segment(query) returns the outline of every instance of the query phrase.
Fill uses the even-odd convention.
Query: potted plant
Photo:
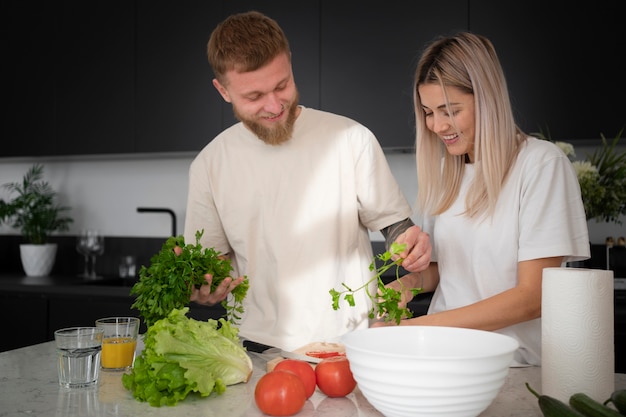
[[[587,220],[594,219],[598,222],[611,222],[622,225],[621,216],[626,215],[626,151],[619,152],[616,148],[623,131],[622,129],[611,142],[601,133],[602,146],[597,148],[592,154],[587,154],[587,160],[575,160],[576,155],[574,147],[571,143],[559,141],[553,141],[571,159],[578,178],[586,214]],[[549,134],[540,133],[534,134],[539,138],[552,141]]]
[[[57,195],[48,182],[42,180],[43,174],[43,166],[35,163],[26,173],[21,182],[6,183],[2,187],[17,195],[11,201],[0,200],[0,224],[7,223],[20,231],[25,243],[20,245],[21,261],[27,276],[41,276],[48,275],[53,267],[56,255],[57,244],[48,242],[50,234],[56,231],[69,231],[69,225],[74,220],[70,217],[62,214],[70,209],[55,202]]]

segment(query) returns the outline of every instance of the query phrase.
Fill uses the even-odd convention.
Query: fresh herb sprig
[[[400,291],[385,287],[382,276],[386,271],[395,266],[396,268],[396,279],[399,278],[400,266],[403,259],[392,260],[392,256],[399,254],[406,248],[406,244],[393,243],[387,251],[376,256],[368,268],[372,271],[376,271],[376,274],[371,279],[361,286],[355,289],[351,288],[344,283],[341,285],[346,289],[339,291],[333,288],[329,292],[332,298],[332,304],[334,311],[340,308],[339,304],[342,297],[351,307],[355,307],[354,293],[364,289],[367,295],[372,301],[373,305],[369,312],[369,318],[381,317],[385,322],[395,321],[398,325],[402,319],[412,317],[412,312],[406,307],[400,308],[399,303],[402,297],[402,293],[405,289],[403,286]],[[373,281],[377,281],[377,293],[372,295],[369,289],[370,285]],[[414,296],[421,292],[423,288],[411,288],[410,290]],[[376,259],[382,260],[382,265],[376,268]]]
[[[212,274],[211,290],[213,291],[230,273],[232,267],[229,259],[222,257],[220,253],[211,248],[203,248],[199,241],[204,231],[197,231],[196,236],[196,244],[186,244],[182,235],[168,238],[159,252],[152,257],[149,267],[142,266],[139,273],[140,279],[131,289],[130,293],[137,296],[131,308],[137,309],[148,327],[152,325],[157,321],[168,316],[173,309],[180,309],[190,304],[190,299],[193,286],[199,287],[206,284],[204,274]],[[226,318],[234,323],[241,318],[243,311],[242,303],[247,293],[249,283],[247,277],[244,281],[232,290],[232,304],[226,298],[221,304],[226,310]]]

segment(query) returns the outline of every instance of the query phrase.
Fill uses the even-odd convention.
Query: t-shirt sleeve
[[[572,261],[585,259],[589,258],[589,240],[585,214],[577,178],[571,162],[565,156],[558,155],[544,158],[537,164],[533,164],[527,169],[521,189],[519,219],[519,261],[556,256],[564,256],[566,261]]]

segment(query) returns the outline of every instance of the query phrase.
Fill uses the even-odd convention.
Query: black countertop
[[[48,276],[32,277],[16,274],[9,274],[7,275],[0,275],[0,292],[13,292],[47,294],[64,294],[89,295],[106,297],[135,298],[129,294],[131,289],[135,282],[134,280],[125,280],[115,277],[107,277],[96,279],[86,279],[78,277],[66,276]]]

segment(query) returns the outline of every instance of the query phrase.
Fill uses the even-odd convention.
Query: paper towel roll
[[[613,271],[577,268],[545,268],[543,272],[542,295],[542,394],[551,396],[567,403],[572,394],[582,392],[601,402],[609,398],[615,387],[614,316],[614,296]]]

